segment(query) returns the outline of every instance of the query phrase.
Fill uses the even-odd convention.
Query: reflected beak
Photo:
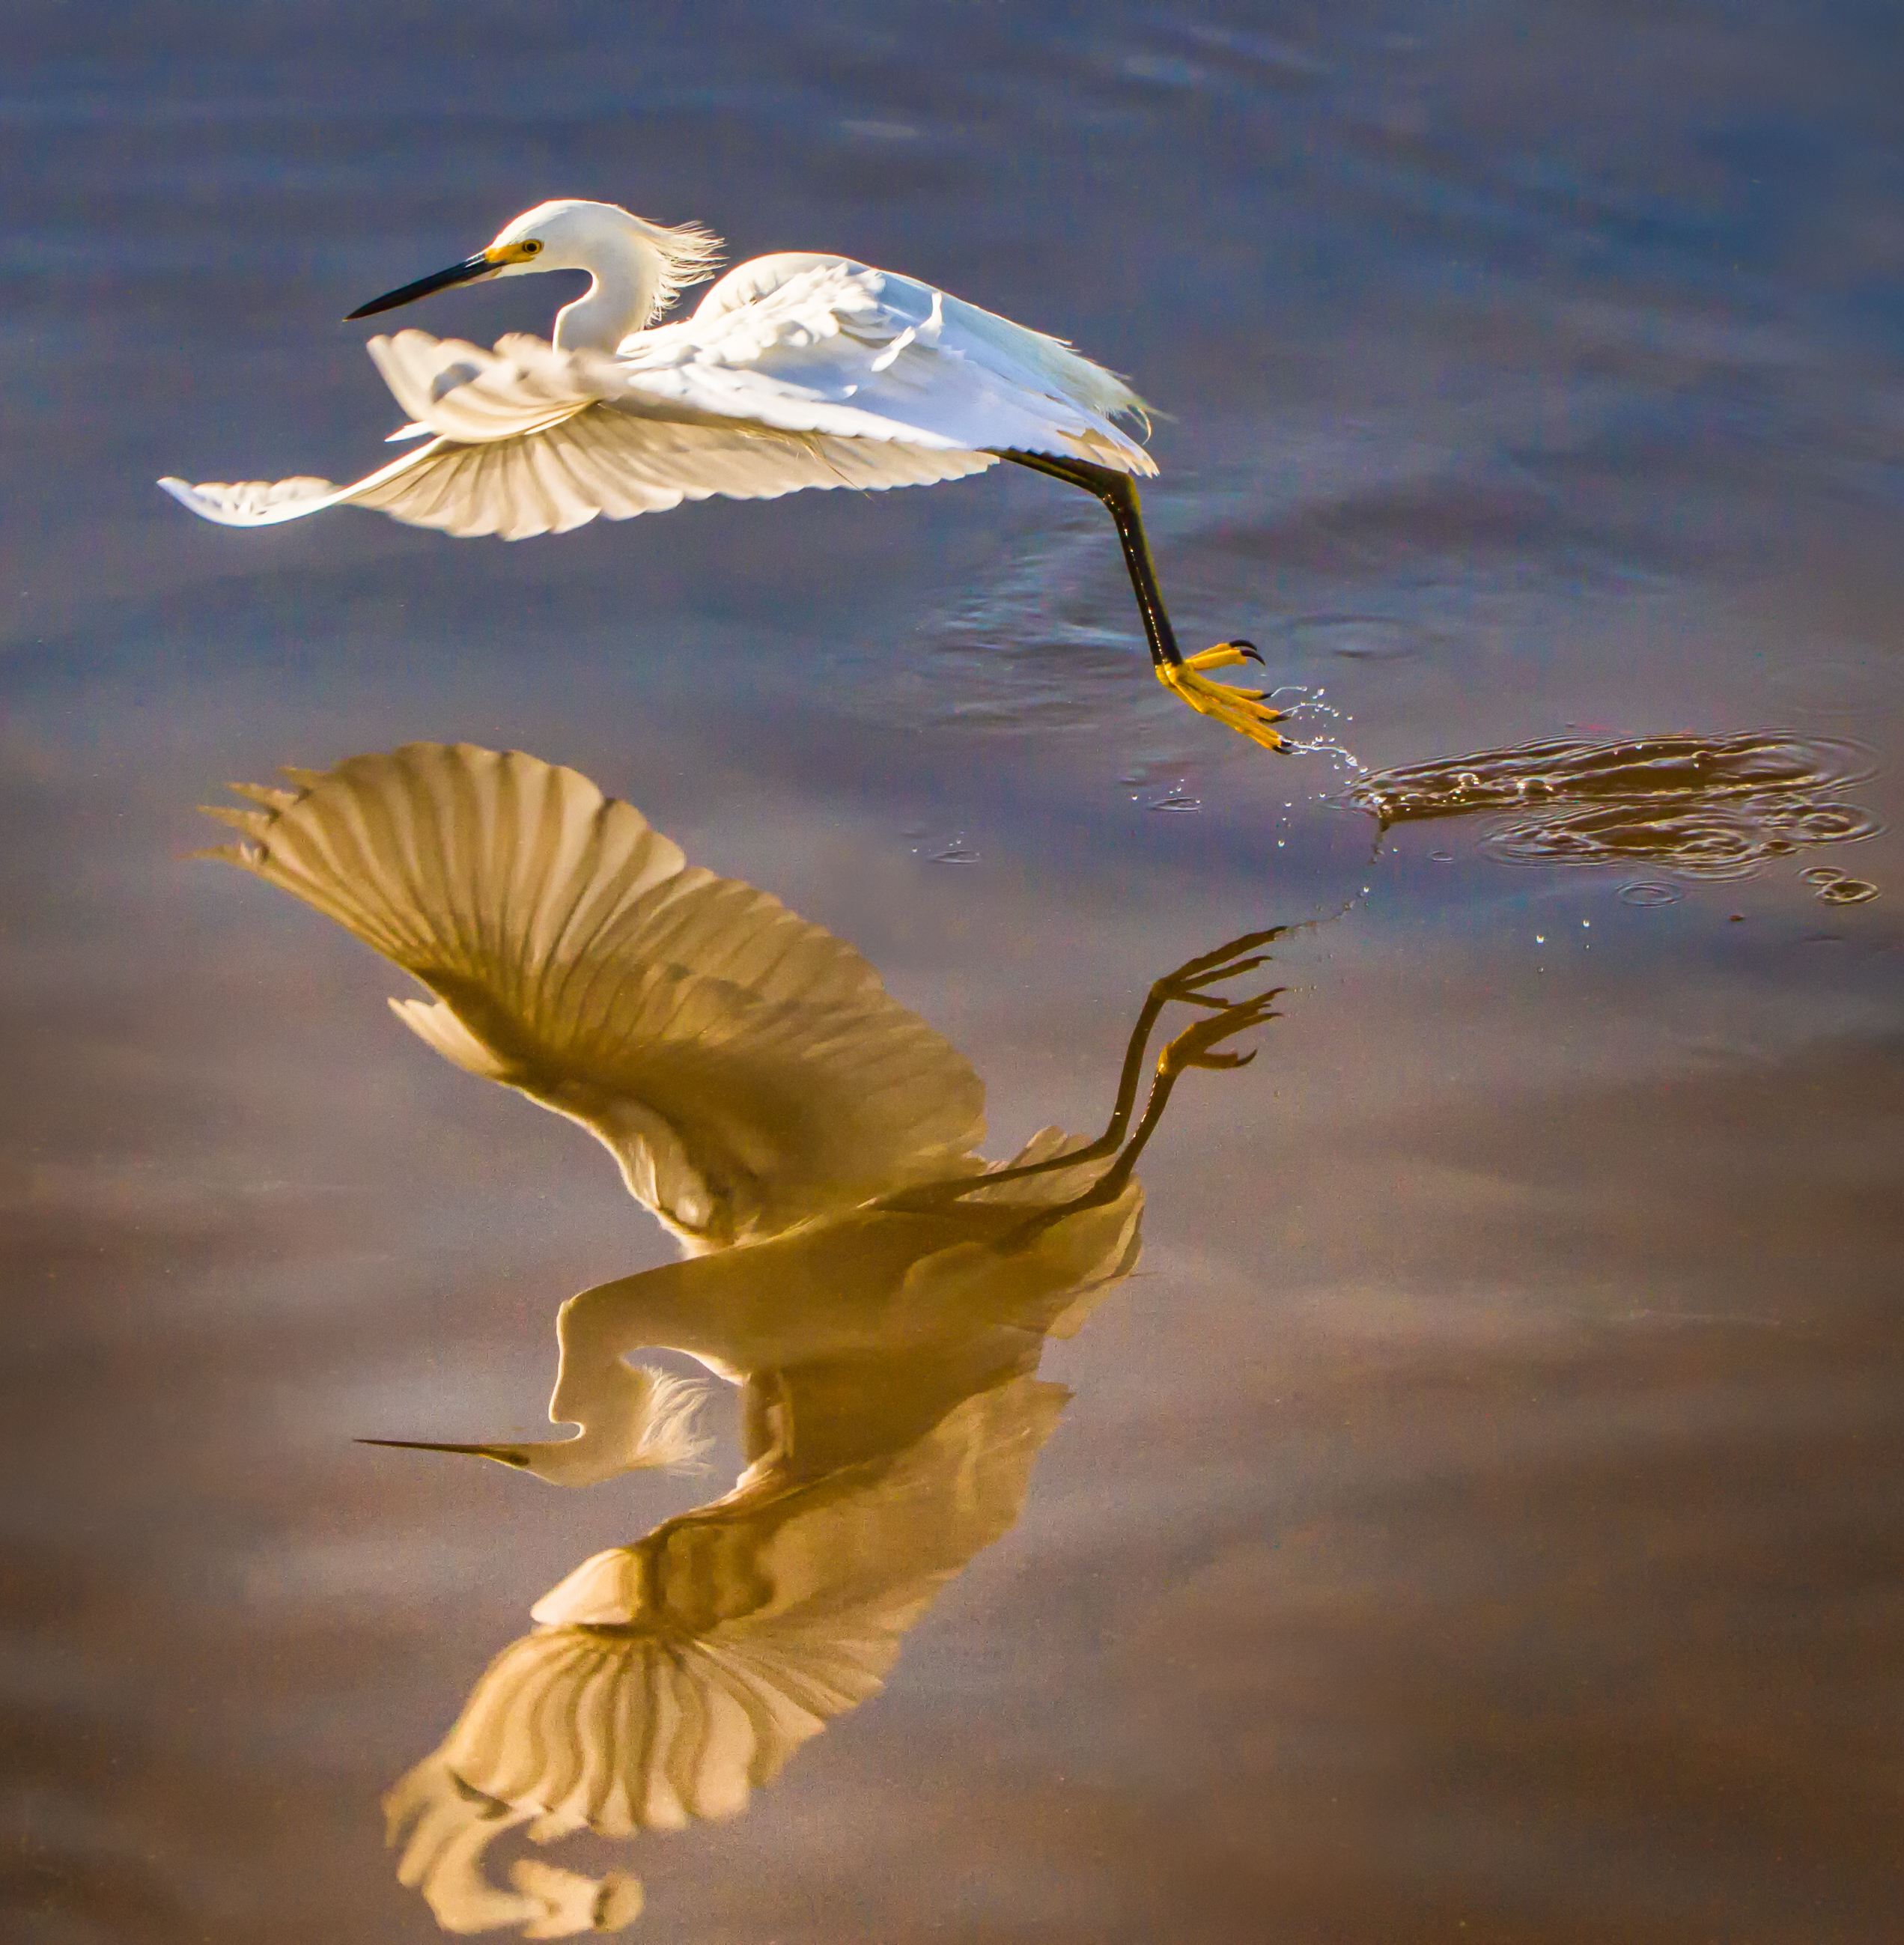
[[[386,293],[349,313],[345,321],[355,321],[409,304],[441,290],[481,279],[500,271],[506,260],[486,250],[437,273]]]
[[[451,1444],[389,1439],[361,1438],[353,1441],[364,1444],[401,1449],[429,1450],[486,1457],[519,1469],[526,1469],[530,1463],[529,1455],[520,1447],[492,1444]]]

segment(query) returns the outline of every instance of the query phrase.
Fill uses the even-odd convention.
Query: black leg
[[[1160,666],[1181,666],[1183,661],[1163,601],[1143,529],[1137,492],[1128,474],[1087,462],[1013,450],[1001,452],[1000,457],[1088,491],[1105,506],[1114,522],[1154,663]]]
[[[1187,658],[1179,649],[1163,600],[1144,532],[1137,488],[1128,474],[1091,462],[1016,449],[998,449],[998,456],[1090,492],[1109,510],[1116,528],[1159,680],[1194,710],[1219,720],[1267,749],[1285,747],[1281,735],[1269,726],[1283,714],[1267,702],[1261,690],[1232,688],[1210,680],[1205,671],[1246,661],[1263,661],[1253,643],[1234,639]]]

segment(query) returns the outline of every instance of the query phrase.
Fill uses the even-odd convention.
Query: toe
[[[1238,644],[1224,643],[1185,658],[1184,666],[1192,670],[1199,671],[1234,665],[1246,659]]]

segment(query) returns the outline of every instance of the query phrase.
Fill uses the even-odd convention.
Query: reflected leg
[[[1267,963],[1270,954],[1260,950],[1280,938],[1288,927],[1276,926],[1244,935],[1190,960],[1153,983],[1128,1037],[1113,1108],[1103,1134],[1090,1144],[1035,1162],[911,1188],[880,1199],[874,1206],[893,1208],[942,1207],[967,1194],[1035,1176],[1067,1170],[1117,1154],[1131,1122],[1150,1038],[1165,1007],[1173,1002],[1211,1009],[1214,1018],[1177,1036],[1165,1050],[1135,1145],[1140,1150],[1162,1110],[1156,1089],[1179,1044],[1239,1012],[1265,1006],[1285,989],[1278,988],[1248,1001],[1230,1001],[1204,989]],[[1192,1065],[1233,1065],[1245,1064],[1252,1056],[1187,1062]],[[1217,1037],[1225,1038],[1257,1021],[1238,1019]]]
[[[1085,1209],[1109,1204],[1122,1194],[1148,1142],[1159,1124],[1179,1076],[1190,1067],[1214,1070],[1241,1068],[1253,1062],[1256,1051],[1240,1054],[1217,1051],[1221,1043],[1248,1029],[1279,1017],[1271,1003],[1285,989],[1278,988],[1239,1001],[1199,1000],[1220,1009],[1174,1036],[1159,1057],[1155,1079],[1138,1125],[1112,1164],[1091,1186],[1069,1201],[1039,1211],[1012,1232],[1002,1247],[1020,1248],[1045,1229]]]

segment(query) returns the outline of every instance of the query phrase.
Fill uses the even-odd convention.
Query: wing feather
[[[878,490],[967,476],[1012,449],[1069,456],[1138,475],[1155,474],[1155,462],[1115,421],[1146,410],[1128,384],[1063,343],[914,281],[841,258],[789,254],[755,260],[721,280],[691,317],[634,334],[614,354],[562,351],[526,334],[504,338],[494,351],[413,330],[370,341],[369,350],[397,401],[430,441],[350,485],[304,476],[273,482],[159,482],[190,510],[222,525],[263,526],[349,504],[457,535],[518,538],[671,507],[690,498],[767,498],[808,488]]]
[[[787,254],[744,264],[713,287],[693,317],[625,340],[616,365],[625,387],[683,404],[800,430],[850,433],[856,437],[990,450],[1020,449],[1081,458],[1143,476],[1156,473],[1154,461],[1114,422],[1119,415],[1145,416],[1144,403],[1124,381],[1064,344],[915,281],[838,257]]]
[[[191,510],[221,525],[267,526],[346,504],[381,511],[403,522],[466,538],[495,535],[511,541],[574,529],[600,516],[619,520],[717,495],[737,499],[774,498],[803,489],[878,490],[967,477],[998,463],[992,453],[943,448],[928,450],[820,433],[767,433],[736,423],[654,420],[599,402],[539,432],[481,445],[438,438],[352,485],[339,488],[321,480],[191,485],[170,478],[159,483]]]
[[[527,757],[460,746],[412,744],[389,754],[358,757],[290,792],[246,792],[260,807],[221,813],[248,840],[215,852],[301,899],[417,977],[434,997],[392,1002],[403,1021],[454,1065],[508,1085],[588,1127],[615,1153],[631,1190],[695,1247],[763,1236],[909,1182],[962,1169],[983,1133],[983,1090],[967,1062],[924,1022],[893,1000],[859,954],[752,886],[695,868],[630,805],[604,797],[586,778]]]

